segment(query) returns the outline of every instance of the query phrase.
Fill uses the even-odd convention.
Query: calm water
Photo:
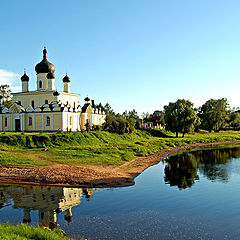
[[[9,222],[13,224],[24,222],[31,222],[31,224],[62,228],[68,236],[78,239],[83,236],[93,239],[222,239],[240,239],[240,147],[209,150],[187,151],[183,153],[169,158],[165,161],[148,169],[137,178],[134,186],[124,188],[104,189],[59,188],[0,185],[0,223]]]

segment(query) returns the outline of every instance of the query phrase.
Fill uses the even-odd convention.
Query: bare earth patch
[[[237,142],[226,142],[204,143],[193,144],[185,146],[164,149],[150,156],[136,158],[120,166],[73,166],[56,164],[56,165],[40,167],[18,166],[4,165],[0,166],[0,183],[24,184],[39,185],[52,185],[57,186],[80,187],[120,187],[134,185],[134,178],[144,171],[147,168],[158,163],[167,157],[179,151],[199,146],[208,146],[231,143],[240,143],[239,141]]]

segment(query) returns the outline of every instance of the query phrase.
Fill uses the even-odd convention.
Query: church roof
[[[24,107],[19,104],[18,102],[14,102],[9,109],[10,114],[11,113],[13,113],[20,112],[18,113],[22,112],[25,112],[26,111]]]
[[[91,98],[87,97],[84,99],[86,102],[90,101],[90,99]]]
[[[35,71],[38,73],[36,74],[41,73],[46,73],[50,72],[54,73],[55,71],[55,66],[47,60],[47,52],[46,47],[44,47],[43,54],[43,60],[35,66]]]
[[[27,76],[25,72],[24,71],[24,75],[21,77],[21,81],[29,81],[29,77]]]
[[[51,71],[49,73],[48,71],[47,78],[48,79],[54,79],[55,78],[55,74]]]
[[[70,79],[68,75],[67,77],[67,73],[63,79],[63,82],[70,82]]]
[[[88,110],[87,109],[90,105],[90,103],[85,103],[82,108],[82,113],[84,113]]]

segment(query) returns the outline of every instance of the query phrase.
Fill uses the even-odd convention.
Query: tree
[[[237,128],[239,127],[240,117],[240,113],[233,110],[229,110],[231,111],[228,111],[227,116],[227,123],[229,127]]]
[[[6,107],[10,107],[12,103],[12,93],[9,85],[5,84],[6,85],[0,85],[0,92],[2,99],[2,105],[3,103]]]
[[[135,128],[131,126],[128,120],[127,120],[122,116],[119,114],[117,115],[109,114],[106,116],[106,120],[104,124],[103,123],[103,128],[108,131],[114,133],[122,134],[127,133],[129,133],[133,131],[134,129]]]
[[[99,104],[95,104],[95,108],[100,109],[102,111],[104,111],[104,107],[101,102]]]
[[[152,117],[162,117],[163,113],[164,115],[163,111],[157,110],[155,110],[152,115]]]
[[[144,122],[148,122],[150,120],[151,116],[149,113],[150,112],[143,112],[141,116]]]
[[[134,131],[134,128],[139,129],[141,126],[141,121],[138,115],[136,110],[134,109],[131,111],[129,111],[125,110],[122,115],[129,123],[130,125],[133,129]]]
[[[193,108],[193,103],[192,103],[188,100],[182,99],[178,99],[175,103],[170,102],[169,105],[164,106],[164,114],[165,112],[164,118],[166,125],[166,130],[177,133],[176,134],[176,138],[180,132],[184,135],[181,136],[184,137],[185,133],[188,133],[193,131],[200,123],[199,117],[197,116],[197,112]]]
[[[107,114],[114,114],[115,116],[115,114],[109,103],[106,103],[104,107],[101,102],[99,104],[95,104],[95,108],[101,109],[100,110],[105,112]]]
[[[109,103],[106,103],[104,107],[104,110],[106,114],[115,114]]]
[[[165,125],[164,116],[164,111],[157,110],[152,113],[154,114],[151,114],[151,117],[154,118],[159,118],[159,120],[155,121],[158,123],[162,125]]]
[[[223,99],[211,99],[207,101],[200,107],[199,112],[199,118],[200,116],[202,122],[200,127],[203,129],[208,130],[210,133],[213,129],[214,132],[219,132],[221,128],[223,128],[227,125],[227,121],[228,115],[227,117],[228,109],[228,103],[226,98],[221,98]]]
[[[133,110],[128,112],[128,117],[129,119],[132,118],[136,120],[140,119],[139,118],[139,117],[136,110],[134,108]]]
[[[122,115],[123,116],[127,119],[128,119],[132,118],[136,120],[140,118],[139,117],[135,109],[131,110],[133,111],[129,111],[125,110]]]

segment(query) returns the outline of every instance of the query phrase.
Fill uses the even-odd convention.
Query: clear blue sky
[[[0,4],[0,44],[1,48],[0,61],[0,83],[9,81],[13,87],[20,85],[20,77],[14,74],[22,74],[25,67],[30,78],[30,90],[36,90],[36,78],[34,67],[41,60],[44,43],[46,43],[49,61],[55,65],[57,90],[62,90],[62,79],[66,72],[71,78],[71,92],[82,94],[79,102],[83,103],[83,98],[87,95],[97,102],[110,103],[116,112],[135,109],[140,114],[144,111],[152,112],[179,98],[189,99],[198,107],[210,98],[218,98],[227,97],[232,107],[239,107],[240,91],[240,0],[203,0],[199,1],[187,0],[77,0],[66,1],[54,0],[49,1],[15,0],[3,0]],[[9,76],[3,76],[7,71]]]

